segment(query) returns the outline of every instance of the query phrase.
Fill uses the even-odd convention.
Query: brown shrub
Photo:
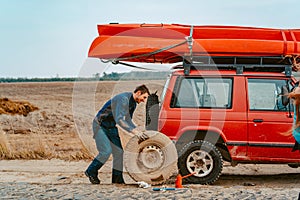
[[[11,157],[11,153],[9,147],[6,137],[4,133],[0,131],[0,158],[3,159],[9,159]]]
[[[39,110],[37,109],[39,108],[33,105],[28,102],[24,101],[14,101],[10,100],[7,98],[0,98],[0,114],[9,114],[13,115],[17,114],[25,116],[27,116],[29,112],[31,112],[35,110]]]
[[[89,160],[93,158],[87,149],[79,142],[72,141],[68,143],[64,140],[57,140],[59,136],[54,137],[54,142],[56,138],[57,142],[53,144],[49,140],[49,138],[43,137],[41,135],[35,134],[22,135],[22,139],[18,135],[4,134],[0,129],[0,159],[22,159],[26,160],[33,159],[52,159],[54,158],[64,160]],[[71,137],[68,133],[66,137]]]

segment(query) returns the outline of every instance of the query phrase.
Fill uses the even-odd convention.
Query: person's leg
[[[299,150],[300,153],[300,131],[299,133],[300,129],[300,128],[298,128],[294,130],[292,134],[293,134],[294,139],[296,140],[292,150],[292,152]]]
[[[109,138],[111,142],[112,151],[113,159],[112,179],[112,183],[125,183],[123,177],[123,150],[117,127],[110,130],[110,133]]]
[[[98,125],[97,124],[93,124],[94,138],[96,143],[97,149],[99,153],[94,159],[85,172],[86,176],[90,178],[89,179],[92,184],[99,184],[100,182],[99,178],[98,177],[98,171],[104,164],[108,159],[112,151],[111,144],[110,146],[110,141],[106,135],[110,135],[105,132],[109,132],[106,129],[102,128]]]
[[[97,149],[99,153],[98,154],[96,157],[96,159],[100,161],[100,162],[104,164],[109,158],[112,152],[112,148],[111,147],[109,138],[106,136],[111,134],[109,132],[107,129],[100,127],[97,134],[95,136],[95,140]]]
[[[292,152],[294,152],[298,150],[300,151],[300,145],[296,140],[295,143],[292,149]]]
[[[98,177],[98,170],[104,165],[100,162],[95,158],[94,158],[91,164],[90,164],[85,172],[85,174],[89,179],[89,181],[93,184],[100,184],[100,181]]]
[[[294,137],[298,144],[300,144],[300,128],[298,128],[294,130],[293,133],[293,137]]]

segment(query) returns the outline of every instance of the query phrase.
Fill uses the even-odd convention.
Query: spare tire
[[[143,181],[150,184],[155,185],[161,184],[165,182],[172,174],[177,172],[177,152],[174,144],[168,137],[161,133],[157,131],[146,131],[146,133],[150,138],[138,144],[138,138],[135,136],[130,139],[126,146],[124,154],[124,164],[125,168],[131,177],[136,181]]]

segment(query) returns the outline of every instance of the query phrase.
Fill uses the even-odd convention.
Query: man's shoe
[[[89,179],[92,184],[100,184],[100,180],[98,178],[98,171],[103,165],[100,161],[95,158],[89,166],[85,172],[85,174]]]
[[[115,180],[117,181],[112,181],[112,183],[121,184],[125,184],[124,180]]]
[[[98,177],[97,176],[93,176],[89,174],[87,170],[86,169],[85,174],[89,179],[89,181],[93,184],[100,184],[100,181]]]
[[[123,184],[125,184],[123,177],[123,175],[122,171],[120,171],[113,169],[112,178],[112,183]]]

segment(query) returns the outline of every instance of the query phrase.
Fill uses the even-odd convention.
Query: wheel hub
[[[195,161],[195,166],[197,167],[201,167],[205,164],[203,160],[199,159]]]
[[[140,153],[139,156],[140,165],[141,165],[149,170],[155,170],[162,166],[164,161],[164,155],[160,147],[159,147],[155,145],[151,145],[144,147]]]
[[[203,177],[207,175],[212,171],[213,167],[213,160],[210,154],[205,151],[201,150],[197,150],[195,151],[194,151],[188,156],[186,161],[186,165],[190,173],[195,173],[194,176],[201,177]]]

